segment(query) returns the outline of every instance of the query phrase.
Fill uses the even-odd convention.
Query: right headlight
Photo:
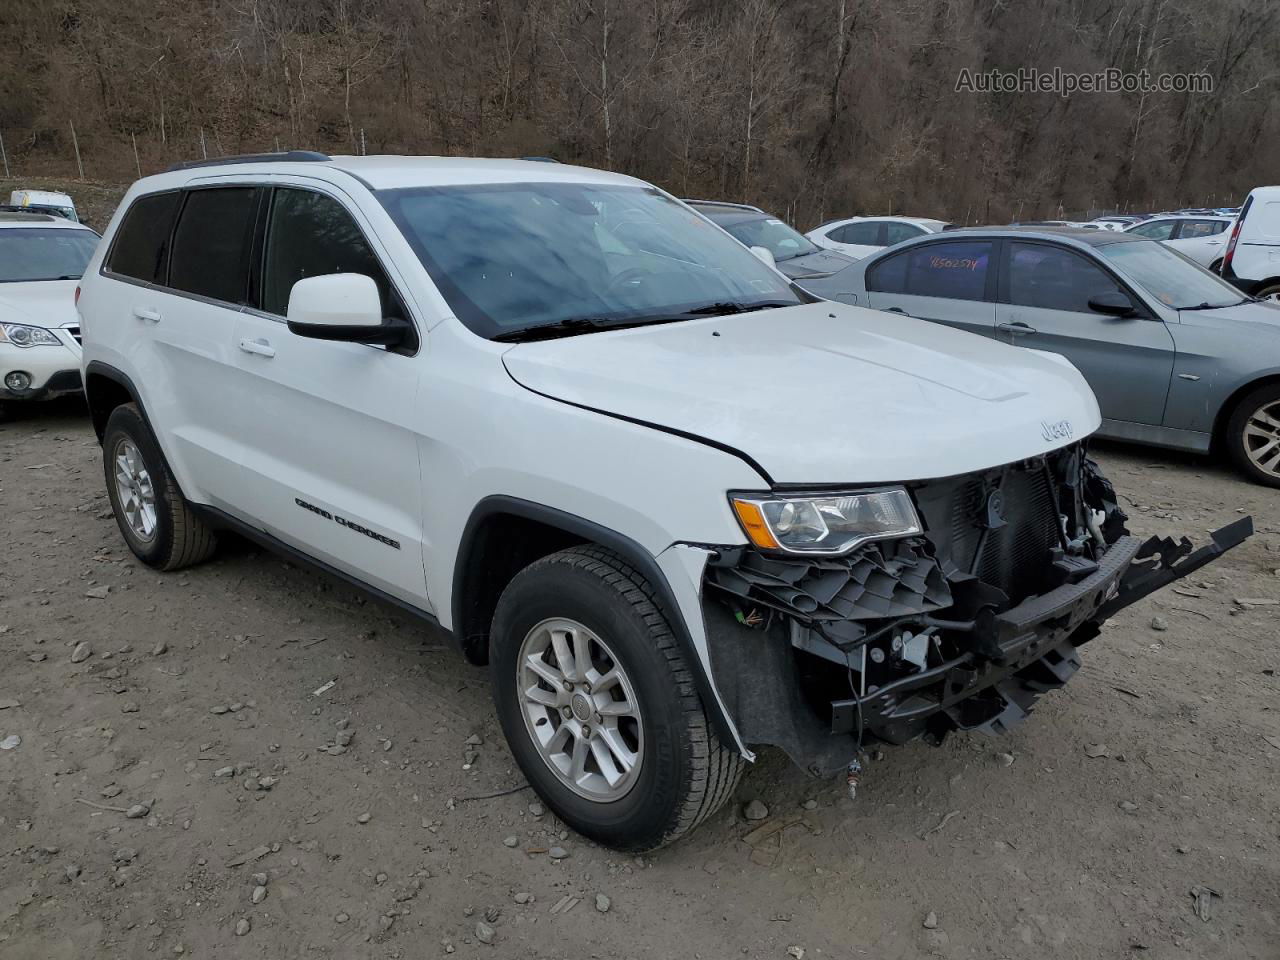
[[[738,519],[751,542],[762,549],[802,554],[837,555],[845,553],[869,541],[913,535],[922,533],[922,526],[909,494],[902,486],[868,491],[812,496],[788,496],[732,494],[730,499]]]
[[[52,332],[44,328],[24,324],[8,323],[0,323],[0,342],[7,342],[14,346],[26,348],[41,345],[63,345],[61,340]]]

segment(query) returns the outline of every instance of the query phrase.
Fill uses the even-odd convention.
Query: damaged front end
[[[1193,552],[1190,542],[1130,537],[1111,485],[1078,443],[1043,456],[976,473],[906,485],[920,520],[920,534],[866,543],[841,556],[805,556],[750,547],[719,548],[706,567],[704,595],[708,642],[717,686],[746,743],[779,745],[800,765],[819,777],[844,772],[867,742],[904,743],[922,735],[937,743],[951,730],[1003,731],[1026,716],[1039,695],[1062,686],[1080,666],[1079,646],[1096,636],[1104,620],[1147,594],[1201,567],[1253,533],[1248,516],[1214,533],[1211,543]]]

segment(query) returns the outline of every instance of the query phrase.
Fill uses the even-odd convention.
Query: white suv
[[[1265,186],[1251,191],[1236,220],[1219,271],[1221,275],[1247,294],[1261,299],[1280,300],[1280,186]]]
[[[627,176],[540,162],[288,154],[200,164],[139,181],[127,194],[81,287],[87,395],[103,448],[107,486],[125,541],[144,563],[171,570],[209,556],[218,530],[233,529],[355,581],[450,631],[470,660],[490,664],[496,710],[518,764],[547,804],[576,829],[616,848],[651,849],[693,827],[727,799],[755,746],[776,744],[814,775],[855,775],[862,745],[1007,726],[1078,667],[1077,649],[1113,611],[1203,563],[1250,532],[1246,518],[1194,555],[1171,541],[1141,545],[1127,534],[1111,488],[1085,456],[1084,439],[1099,426],[1098,405],[1069,362],[903,317],[813,299],[675,198]]]

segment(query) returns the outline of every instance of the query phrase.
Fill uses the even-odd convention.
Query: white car
[[[78,223],[79,217],[72,198],[64,193],[49,191],[24,189],[11,191],[8,209],[22,212],[47,214]]]
[[[1138,217],[1117,215],[1098,217],[1088,222],[1087,226],[1100,229],[1121,232],[1140,221]]]
[[[1223,277],[1249,295],[1264,299],[1280,300],[1280,185],[1254,188],[1247,199],[1231,232],[1220,270]]]
[[[826,222],[804,235],[819,246],[845,254],[859,260],[886,247],[926,234],[940,232],[949,224],[941,220],[892,216],[876,217],[856,217]]]
[[[81,391],[79,318],[74,304],[75,288],[97,244],[99,235],[85,226],[51,215],[0,212],[0,417],[12,413],[19,404],[52,398]]]
[[[1232,219],[1226,216],[1170,214],[1162,214],[1126,228],[1124,232],[1161,241],[1171,248],[1205,267],[1216,271],[1225,253]]]
[[[198,164],[139,181],[127,193],[82,283],[86,388],[111,502],[125,543],[143,563],[170,571],[210,556],[219,530],[232,529],[347,578],[449,632],[472,662],[489,664],[496,711],[521,772],[556,814],[579,831],[616,848],[651,849],[690,830],[723,803],[760,745],[777,745],[813,775],[856,777],[862,745],[1008,726],[1079,667],[1078,649],[1112,613],[1248,535],[1246,518],[1194,555],[1155,542],[1142,564],[1110,486],[1086,456],[1085,439],[1099,427],[1098,405],[1079,373],[1062,358],[807,295],[726,233],[660,189],[626,176],[558,164],[453,158],[339,157],[297,153]]]

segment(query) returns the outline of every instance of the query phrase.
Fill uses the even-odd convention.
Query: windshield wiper
[[[562,320],[546,324],[522,327],[498,333],[489,339],[499,342],[521,342],[570,336],[601,329],[607,326],[608,322],[602,318],[578,317],[571,317]]]
[[[708,304],[672,316],[678,318],[738,314],[746,313],[761,310],[794,306],[800,305],[787,301],[762,301],[745,303],[732,301],[727,301]]]
[[[1197,311],[1215,309],[1219,309],[1227,307],[1240,305],[1249,301],[1243,300],[1236,303],[1224,304],[1215,304],[1205,301],[1195,306],[1184,306],[1177,309],[1189,311]]]
[[[497,342],[523,342],[572,336],[604,330],[612,330],[675,322],[703,317],[746,313],[761,310],[799,305],[788,301],[763,301],[752,303],[727,301],[713,303],[678,313],[615,318],[593,317],[572,317],[550,323],[517,328],[493,335],[490,339]]]
[[[572,336],[592,332],[630,328],[653,324],[675,322],[683,317],[652,316],[613,318],[585,317],[572,317],[546,324],[517,328],[494,335],[489,339],[500,342],[523,342]]]

